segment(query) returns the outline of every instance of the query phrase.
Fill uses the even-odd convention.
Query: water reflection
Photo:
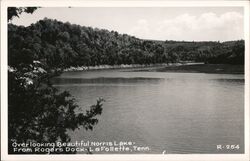
[[[96,78],[87,78],[89,79],[83,78],[54,78],[52,81],[52,83],[56,85],[59,84],[83,84],[88,83],[95,84],[102,83],[100,84],[111,83],[117,83],[121,84],[126,83],[157,83],[164,80],[163,78],[148,78],[140,77],[130,78],[126,78],[118,77],[120,78],[104,77],[100,77]]]
[[[133,141],[142,146],[148,146],[152,149],[147,153],[161,153],[165,150],[169,153],[244,153],[244,75],[238,75],[209,74],[197,73],[173,73],[139,72],[101,71],[93,72],[73,72],[65,73],[54,80],[60,90],[69,90],[83,109],[95,103],[96,98],[103,97],[106,101],[103,107],[103,114],[99,117],[99,122],[92,132],[87,132],[83,129],[70,133],[72,141],[85,139],[95,141],[113,141],[128,140]],[[241,149],[233,151],[219,151],[215,148],[217,144],[239,144]]]

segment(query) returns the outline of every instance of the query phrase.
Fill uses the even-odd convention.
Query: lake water
[[[125,70],[98,70],[96,71],[70,72],[63,73],[60,77],[55,79],[55,86],[61,90],[68,90],[76,98],[78,105],[87,110],[89,106],[95,104],[98,97],[102,97],[106,100],[103,104],[103,111],[102,115],[98,116],[99,122],[92,131],[87,131],[80,129],[73,132],[69,132],[73,142],[82,140],[97,141],[132,141],[134,145],[148,147],[151,149],[147,151],[134,151],[131,153],[158,154],[163,152],[172,154],[193,153],[244,153],[244,75],[216,74],[192,73],[143,72],[129,72]],[[239,145],[239,149],[217,149],[217,146],[235,145]]]

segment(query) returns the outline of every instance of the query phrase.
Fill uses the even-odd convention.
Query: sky
[[[121,7],[123,8],[115,7],[112,8],[108,7],[75,7],[71,8],[63,7],[59,8],[51,7],[37,9],[33,14],[28,14],[24,13],[18,18],[11,20],[14,24],[27,26],[47,17],[47,18],[56,19],[63,22],[69,22],[73,24],[117,31],[122,34],[128,34],[143,39],[161,40],[196,41],[226,41],[244,39],[244,16],[242,7],[151,7]]]

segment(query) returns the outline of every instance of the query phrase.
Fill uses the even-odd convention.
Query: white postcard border
[[[143,1],[145,0],[133,1],[107,1],[103,0],[101,1],[95,0],[97,1],[63,0],[38,0],[34,1],[24,0],[3,0],[1,3],[1,154],[3,160],[81,160],[85,159],[90,160],[156,160],[171,160],[178,161],[176,160],[202,161],[220,160],[233,161],[244,161],[249,160],[249,87],[249,76],[250,74],[249,59],[249,1],[179,1],[155,1],[151,0]],[[181,7],[192,7],[225,6],[244,7],[244,25],[245,47],[245,114],[245,131],[244,135],[245,149],[245,154],[170,154],[166,155],[154,154],[156,155],[146,154],[141,155],[134,154],[124,155],[120,154],[116,155],[103,155],[99,154],[95,155],[9,155],[7,146],[8,138],[7,132],[8,127],[7,122],[7,118],[8,114],[7,109],[8,104],[7,101],[8,88],[7,71],[7,41],[8,43],[7,34],[7,6],[12,6],[19,7],[23,6],[28,7],[38,6],[45,7],[66,7],[70,6],[75,7]]]

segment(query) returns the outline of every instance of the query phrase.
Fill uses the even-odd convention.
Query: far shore
[[[200,64],[205,64],[201,62],[180,62],[178,63],[169,63],[151,64],[130,64],[112,65],[102,65],[90,66],[86,66],[70,67],[63,70],[64,72],[79,71],[99,70],[114,69],[136,69],[140,70],[155,69],[159,69],[164,67],[175,66],[187,65]]]
[[[161,68],[155,68],[144,70],[145,69],[139,70],[133,70],[136,71],[146,71],[165,72],[169,72],[188,73],[202,73],[221,74],[244,74],[244,65],[239,65],[221,64],[194,64],[190,65],[179,65],[169,66]]]
[[[145,65],[137,64],[123,65],[125,64],[119,65],[105,65],[93,66],[85,67],[87,66],[77,67],[72,67],[65,69],[64,68],[64,72],[81,71],[105,70],[114,69],[123,69],[127,72],[168,72],[189,73],[196,73],[227,74],[244,74],[244,65],[240,65],[222,64],[205,64],[201,62],[198,63],[186,62],[185,63],[182,62],[180,63],[157,64],[151,64]]]

